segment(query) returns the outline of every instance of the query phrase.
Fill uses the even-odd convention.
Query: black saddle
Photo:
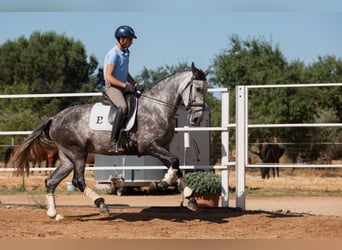
[[[102,96],[101,103],[104,105],[109,105],[111,106],[110,109],[108,116],[108,122],[112,125],[117,111],[117,106],[112,102],[108,96],[105,91],[102,92]],[[127,105],[127,112],[125,115],[125,121],[131,120],[130,119],[135,112],[137,99],[133,94],[126,94],[125,97]]]

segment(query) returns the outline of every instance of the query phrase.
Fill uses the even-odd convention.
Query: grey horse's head
[[[205,106],[205,97],[207,90],[207,86],[206,77],[210,71],[208,70],[204,72],[196,67],[193,62],[191,66],[192,74],[192,78],[187,87],[182,94],[182,98],[184,102],[186,108],[188,112],[188,118],[191,125],[199,126],[202,119]]]

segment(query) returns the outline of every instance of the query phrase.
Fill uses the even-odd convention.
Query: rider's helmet
[[[134,31],[130,26],[124,25],[123,26],[119,26],[116,30],[115,32],[115,36],[117,40],[121,37],[129,37],[135,39],[137,38]]]

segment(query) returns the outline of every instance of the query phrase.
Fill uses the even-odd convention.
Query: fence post
[[[228,169],[229,155],[229,134],[228,130],[229,122],[229,90],[227,89],[228,90],[224,92],[223,91],[221,96],[222,100],[221,105],[221,126],[227,128],[227,130],[221,132],[221,165],[227,167],[221,171],[221,199],[222,207],[228,207],[229,205],[229,173]]]
[[[236,86],[236,206],[245,211],[245,168],[246,164],[247,154],[246,148],[247,148],[246,142],[247,138],[247,110],[248,102],[247,90],[246,86]]]

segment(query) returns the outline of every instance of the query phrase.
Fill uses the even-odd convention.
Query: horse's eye
[[[196,87],[196,91],[199,92],[203,91],[202,90],[200,87]]]

